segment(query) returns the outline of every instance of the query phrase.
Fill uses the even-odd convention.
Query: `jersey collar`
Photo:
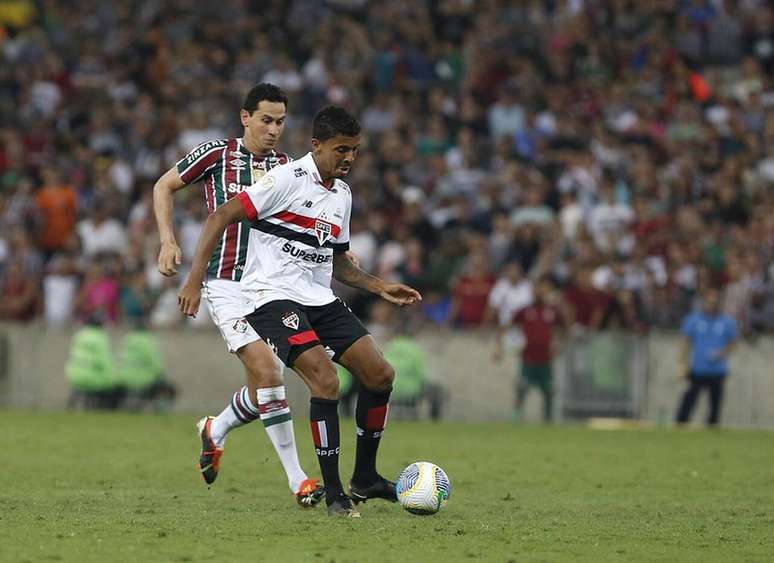
[[[310,150],[302,159],[298,160],[307,171],[314,182],[316,184],[328,191],[331,191],[335,184],[335,179],[330,188],[326,187],[321,180],[321,175],[313,158],[312,152]]]
[[[262,156],[253,154],[246,146],[244,142],[244,137],[236,138],[238,145],[239,151],[246,155],[250,155],[256,158],[261,158],[274,157],[276,154],[276,150],[271,148],[270,152]]]

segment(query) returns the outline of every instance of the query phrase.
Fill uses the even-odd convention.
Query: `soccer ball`
[[[406,467],[400,475],[396,484],[396,490],[399,502],[408,512],[419,515],[427,515],[436,514],[449,498],[451,493],[451,483],[445,472],[435,464],[428,462],[415,462]]]

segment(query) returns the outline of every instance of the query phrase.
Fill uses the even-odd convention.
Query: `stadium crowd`
[[[0,319],[22,321],[43,317],[49,325],[65,325],[99,311],[110,321],[145,318],[158,327],[185,322],[175,306],[178,278],[164,279],[156,270],[158,240],[152,208],[152,186],[159,176],[200,141],[239,135],[238,111],[245,92],[260,80],[277,84],[290,95],[289,119],[279,148],[296,158],[306,153],[311,115],[325,103],[344,105],[359,114],[364,130],[363,150],[348,180],[354,191],[351,246],[365,269],[417,287],[426,297],[420,314],[427,323],[472,328],[487,320],[486,305],[509,313],[529,302],[531,280],[551,276],[579,325],[637,330],[678,326],[703,284],[724,287],[723,307],[747,334],[774,329],[774,10],[766,0],[526,0],[519,2],[491,0],[389,1],[328,0],[195,2],[18,0],[0,6]],[[206,212],[202,193],[192,188],[177,194],[176,221],[184,258],[190,260]],[[348,295],[357,312],[369,307],[363,296]]]

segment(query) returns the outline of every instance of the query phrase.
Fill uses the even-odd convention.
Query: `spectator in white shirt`
[[[127,248],[128,238],[124,224],[111,216],[107,203],[99,199],[95,199],[90,210],[89,217],[77,223],[77,230],[83,253],[87,258],[92,258],[101,253],[108,253],[123,254]]]

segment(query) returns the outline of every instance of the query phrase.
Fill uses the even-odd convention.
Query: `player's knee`
[[[240,350],[240,357],[243,361],[247,370],[248,376],[250,383],[256,387],[269,387],[283,385],[282,370],[282,366],[273,353],[262,350],[257,347],[248,347],[247,351],[244,349]]]
[[[337,399],[339,390],[339,381],[336,372],[335,366],[331,363],[320,363],[313,366],[305,372],[308,377],[310,386],[310,390],[314,396],[327,399]]]
[[[395,370],[388,362],[384,361],[379,363],[376,367],[370,370],[367,387],[376,391],[386,391],[391,390],[395,376]]]

